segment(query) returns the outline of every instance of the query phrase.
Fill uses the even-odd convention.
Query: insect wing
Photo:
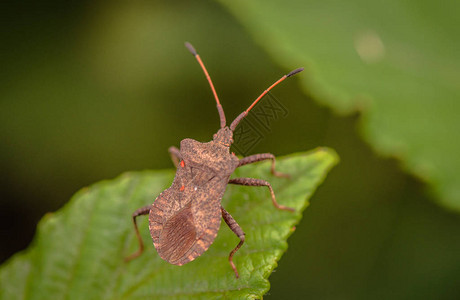
[[[225,189],[225,185],[221,188],[214,188],[220,184],[218,177],[213,177],[204,182],[203,177],[198,170],[194,169],[194,173],[202,185],[195,185],[196,182],[190,181],[188,185],[182,189],[182,183],[175,181],[171,187],[159,195],[153,204],[149,217],[150,231],[155,247],[161,258],[172,264],[178,265],[182,265],[191,261],[206,251],[215,239],[220,225],[221,219],[220,200]]]

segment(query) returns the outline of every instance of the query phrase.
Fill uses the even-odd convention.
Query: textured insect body
[[[161,258],[175,265],[182,265],[193,260],[207,250],[217,235],[222,217],[221,200],[230,177],[238,165],[240,159],[229,153],[229,146],[227,137],[233,133],[226,127],[219,131],[214,140],[207,143],[202,143],[192,139],[184,139],[180,145],[181,160],[174,180],[170,188],[161,193],[154,202],[150,210],[149,217],[150,232],[156,249]]]
[[[202,68],[209,82],[217,104],[221,127],[210,142],[202,143],[192,139],[183,139],[180,144],[180,150],[174,147],[169,149],[173,161],[177,167],[176,175],[171,186],[160,194],[152,204],[136,210],[132,216],[136,234],[139,244],[139,250],[125,259],[130,260],[138,256],[143,252],[144,246],[136,222],[136,217],[149,214],[149,228],[154,245],[160,257],[171,264],[182,265],[194,260],[206,251],[216,238],[222,217],[230,228],[240,239],[239,244],[230,252],[229,259],[230,264],[238,279],[239,275],[233,260],[233,255],[244,243],[245,235],[242,229],[228,212],[221,205],[221,200],[225,191],[227,184],[234,184],[250,186],[268,186],[274,206],[279,209],[293,211],[293,209],[276,203],[274,192],[270,184],[266,180],[251,178],[229,178],[235,169],[244,165],[264,160],[272,160],[271,173],[276,176],[285,177],[289,175],[275,172],[275,156],[269,153],[257,154],[239,159],[228,150],[233,142],[233,133],[238,124],[267,92],[285,79],[303,70],[302,68],[293,71],[279,79],[260,95],[247,110],[243,111],[228,127],[226,124],[225,115],[207,71],[199,56],[191,45],[186,42],[186,46],[195,57]]]

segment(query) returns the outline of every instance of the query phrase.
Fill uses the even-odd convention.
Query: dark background
[[[45,213],[59,209],[79,189],[102,179],[111,178],[129,170],[172,168],[167,148],[188,137],[203,141],[210,140],[219,127],[218,115],[211,92],[197,63],[183,45],[184,40],[192,42],[202,57],[212,77],[228,119],[232,120],[252,102],[266,87],[290,70],[280,69],[225,9],[211,1],[195,3],[176,1],[172,4],[154,1],[112,2],[22,2],[4,1],[0,6],[0,151],[1,179],[0,223],[1,237],[0,258],[2,262],[28,246],[33,237],[37,222]],[[325,146],[335,148],[342,160],[314,196],[296,232],[289,240],[289,248],[270,279],[272,287],[267,298],[285,298],[290,295],[315,299],[452,299],[460,297],[460,220],[458,216],[435,205],[425,191],[424,185],[401,170],[396,160],[377,156],[359,135],[359,115],[337,116],[302,93],[294,76],[272,92],[288,110],[287,117],[276,121],[250,153],[269,152],[279,155]]]

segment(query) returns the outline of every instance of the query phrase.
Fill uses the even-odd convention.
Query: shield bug
[[[303,68],[297,69],[283,76],[262,93],[259,97],[227,127],[225,115],[210,77],[199,55],[190,43],[184,44],[194,56],[200,65],[208,81],[215,98],[220,119],[220,128],[211,141],[206,143],[202,143],[192,139],[183,139],[180,144],[180,150],[175,147],[170,147],[169,151],[172,159],[177,169],[172,185],[158,196],[152,205],[145,206],[135,211],[132,216],[136,235],[139,243],[139,250],[125,259],[130,260],[138,256],[143,252],[144,246],[137,226],[136,217],[149,214],[149,228],[154,245],[161,258],[170,263],[179,266],[188,263],[203,254],[213,242],[218,232],[222,218],[240,240],[239,244],[229,253],[229,262],[237,279],[239,275],[232,257],[245,241],[245,235],[242,229],[228,212],[221,205],[221,200],[226,188],[227,184],[233,184],[249,186],[264,186],[269,189],[273,205],[278,209],[283,210],[294,211],[294,209],[278,204],[273,190],[269,182],[261,179],[249,178],[229,178],[235,169],[248,164],[271,159],[271,173],[276,176],[287,177],[289,176],[275,171],[275,156],[270,153],[256,154],[240,159],[228,150],[233,142],[233,132],[242,119],[246,117],[251,110],[266,93],[287,78],[301,72]]]

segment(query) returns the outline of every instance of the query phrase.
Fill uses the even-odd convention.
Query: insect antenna
[[[247,116],[249,112],[270,90],[283,81],[287,78],[292,76],[304,70],[304,68],[298,68],[285,75],[279,79],[279,80],[274,83],[259,96],[249,107],[249,108],[244,111],[231,123],[230,128],[231,131],[234,131],[237,126],[243,118]]]
[[[217,105],[217,109],[219,114],[220,120],[220,125],[223,129],[226,125],[226,120],[224,112],[219,100],[215,89],[211,79],[205,67],[205,66],[200,57],[197,53],[195,49],[190,43],[186,42],[185,41],[185,45],[188,50],[192,53],[200,65],[208,81],[214,95]]]

